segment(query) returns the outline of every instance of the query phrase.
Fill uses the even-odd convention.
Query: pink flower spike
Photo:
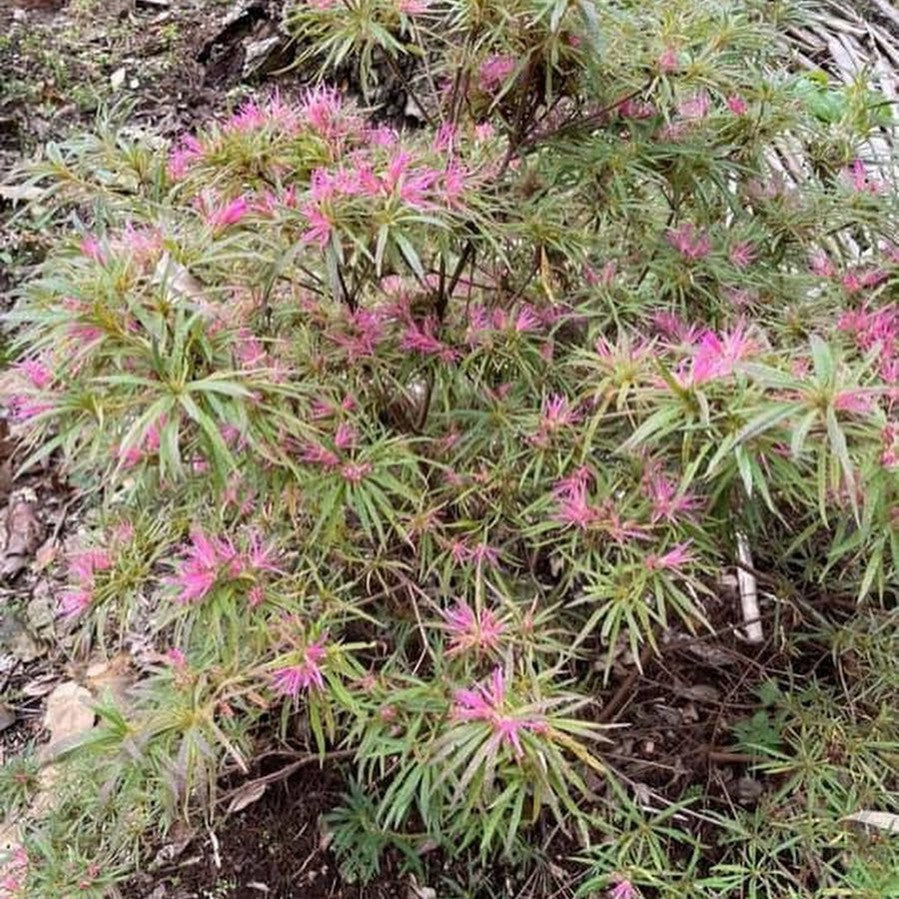
[[[702,500],[686,491],[679,495],[677,483],[661,474],[654,473],[644,480],[644,492],[650,501],[651,507],[651,521],[654,525],[666,520],[669,524],[676,524],[683,518],[691,518],[691,513],[702,507]]]
[[[208,211],[205,216],[207,224],[211,226],[214,231],[218,231],[237,223],[251,210],[249,204],[245,196],[240,196],[223,205]]]
[[[201,529],[194,529],[191,533],[191,544],[188,548],[186,556],[182,561],[177,575],[169,579],[169,583],[180,588],[179,601],[185,604],[201,600],[211,591],[222,574],[227,573],[231,576],[235,576],[235,568],[239,562],[238,553],[230,542],[206,536]]]
[[[92,585],[95,571],[107,570],[112,567],[113,562],[109,553],[102,549],[91,549],[74,555],[69,561],[69,573],[80,585]]]
[[[180,669],[186,668],[187,664],[187,658],[183,651],[176,647],[172,647],[165,654],[166,660],[173,668]]]
[[[88,235],[83,238],[81,242],[80,247],[82,254],[100,265],[105,265],[106,261],[106,255],[99,241],[93,235]]]
[[[37,358],[30,358],[17,363],[13,366],[16,371],[24,376],[35,389],[43,390],[49,387],[53,380],[53,374],[49,367],[42,361]]]
[[[851,389],[847,389],[836,392],[833,401],[833,406],[836,411],[841,411],[859,415],[867,415],[872,411],[873,407],[872,396],[862,390]]]
[[[355,447],[358,439],[356,432],[352,425],[347,423],[341,423],[337,428],[334,439],[334,445],[341,450],[350,450]]]
[[[665,569],[672,570],[678,570],[685,565],[693,562],[694,558],[688,549],[690,541],[686,541],[677,545],[663,555],[650,554],[645,557],[644,565],[650,570],[656,571]]]
[[[727,98],[726,102],[729,110],[736,116],[743,116],[747,114],[749,108],[747,102],[742,97],[735,95]]]
[[[319,207],[312,205],[307,205],[303,210],[310,227],[302,234],[300,239],[304,243],[316,243],[320,248],[324,248],[328,243],[331,237],[332,225],[329,219]]]
[[[372,472],[373,466],[368,462],[346,462],[340,468],[340,473],[344,480],[350,483],[358,484]]]

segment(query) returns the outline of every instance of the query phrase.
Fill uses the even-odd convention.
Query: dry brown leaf
[[[5,525],[5,543],[0,568],[0,576],[11,577],[18,573],[27,566],[31,557],[41,543],[43,528],[36,516],[31,502],[24,499],[11,500],[6,514]]]
[[[895,833],[899,833],[899,815],[891,813],[869,810],[863,810],[846,816],[845,820],[850,821],[883,830]]]
[[[49,752],[56,750],[65,742],[71,740],[90,729],[94,725],[95,714],[90,705],[92,697],[88,690],[73,681],[68,681],[57,686],[48,697],[44,721],[44,725],[50,732]]]
[[[264,794],[267,788],[267,784],[263,782],[250,783],[238,789],[229,804],[227,811],[229,814],[238,812],[259,800]]]

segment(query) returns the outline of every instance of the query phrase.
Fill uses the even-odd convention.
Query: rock
[[[50,585],[48,581],[42,580],[36,586],[32,598],[28,603],[25,610],[25,616],[31,631],[38,634],[52,629],[56,615],[56,605],[50,592]]]
[[[4,651],[23,663],[28,663],[44,654],[45,650],[33,639],[19,616],[7,611],[0,618],[0,650]]]
[[[119,90],[124,84],[126,76],[126,71],[125,67],[119,67],[114,71],[110,77],[110,84],[113,91]]]
[[[290,62],[292,55],[289,49],[289,42],[288,37],[277,34],[260,40],[246,42],[245,48],[245,57],[243,65],[243,78],[259,77],[277,69],[285,66]]]

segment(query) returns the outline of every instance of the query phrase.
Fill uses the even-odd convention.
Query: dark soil
[[[216,850],[209,834],[198,837],[184,849],[180,859],[156,872],[138,875],[122,892],[124,899],[192,899],[196,897],[215,897],[219,899],[399,899],[408,899],[408,889],[387,872],[383,878],[364,887],[347,884],[341,878],[332,855],[327,850],[327,837],[320,823],[321,816],[338,803],[343,787],[343,777],[335,768],[320,769],[312,764],[269,790],[262,799],[218,825],[214,830],[218,845]]]

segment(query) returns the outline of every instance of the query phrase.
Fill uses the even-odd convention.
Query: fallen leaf
[[[847,816],[844,820],[851,821],[891,832],[899,833],[899,815],[891,813],[867,810],[863,810]]]
[[[43,528],[36,516],[31,502],[24,499],[10,501],[5,520],[5,542],[2,559],[0,563],[0,575],[8,578],[17,574],[28,565],[30,559],[41,542]]]
[[[114,71],[110,77],[110,84],[113,90],[115,91],[120,89],[124,83],[126,75],[126,71],[125,67],[120,67]]]
[[[238,812],[257,801],[261,798],[266,791],[267,787],[266,783],[255,782],[246,785],[237,790],[228,807],[227,811],[229,814]]]
[[[57,686],[47,698],[44,726],[50,733],[49,753],[56,751],[66,742],[71,741],[91,728],[94,724],[95,714],[90,705],[93,699],[89,690],[70,680]]]
[[[56,673],[49,673],[40,676],[32,680],[22,688],[22,694],[27,697],[38,697],[46,695],[54,689],[58,679]]]

